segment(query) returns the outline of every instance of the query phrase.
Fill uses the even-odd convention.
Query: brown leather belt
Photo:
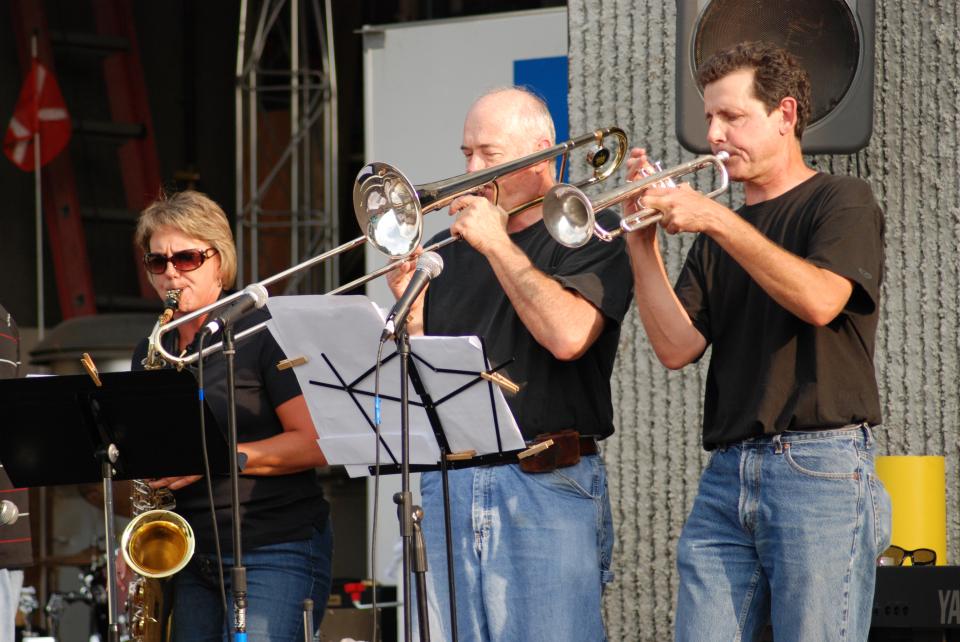
[[[576,465],[582,456],[598,454],[599,450],[596,438],[592,436],[580,436],[578,432],[573,430],[566,430],[555,433],[547,433],[539,435],[534,439],[533,445],[549,440],[553,440],[553,445],[538,453],[519,460],[519,468],[526,473],[541,473],[550,472],[556,469]]]

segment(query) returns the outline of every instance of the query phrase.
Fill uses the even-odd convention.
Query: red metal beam
[[[140,138],[129,140],[117,149],[127,204],[131,211],[139,212],[159,196],[161,179],[151,114],[139,53],[139,47],[131,7],[129,0],[93,0],[92,4],[98,33],[102,35],[122,36],[129,44],[127,51],[113,53],[104,59],[103,68],[112,118],[114,122],[142,124],[145,134]],[[153,298],[155,293],[142,267],[140,249],[133,248],[142,296]]]
[[[72,162],[68,149],[42,169],[44,218],[47,226],[49,245],[53,262],[61,313],[64,319],[96,313],[94,291]],[[38,36],[38,54],[42,63],[53,73],[54,67],[48,29],[40,0],[11,0],[13,24],[21,67],[25,78],[31,63],[30,37],[35,31]]]

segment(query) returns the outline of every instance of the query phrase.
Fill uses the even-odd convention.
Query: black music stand
[[[79,375],[0,380],[0,405],[4,410],[4,436],[0,443],[0,460],[14,484],[21,487],[103,482],[106,541],[111,549],[115,544],[112,480],[205,474],[201,445],[199,391],[196,380],[189,372],[172,370],[102,373],[100,387],[87,375]],[[229,471],[227,445],[214,417],[204,402],[206,443],[212,475]],[[106,557],[110,622],[109,631],[110,642],[119,642],[116,576],[112,551],[108,550]]]
[[[424,368],[420,370],[400,353],[408,350],[405,340],[398,341],[398,351],[382,359],[385,364],[399,356],[399,372],[383,373],[382,390],[400,389],[399,397],[381,393],[379,398],[385,402],[382,425],[400,425],[400,435],[380,435],[379,442],[390,461],[379,472],[399,472],[405,480],[411,470],[439,470],[443,473],[445,506],[450,503],[446,469],[516,461],[527,449],[505,401],[495,388],[501,364],[492,370],[482,342],[476,351],[467,337],[422,337],[413,340],[425,354],[409,353]],[[283,367],[293,367],[318,430],[319,442],[330,463],[367,468],[375,459],[376,410],[372,407],[374,396],[374,379],[384,319],[365,296],[302,296],[271,298],[271,330],[288,358]],[[411,545],[418,539],[421,511],[410,502],[409,482],[404,480],[398,502],[404,560],[403,564],[405,639],[411,639],[410,572],[412,565],[419,584],[426,570],[422,546]],[[451,562],[447,564],[454,642],[456,638],[455,596]],[[452,559],[448,509],[443,516],[447,535],[447,558]],[[492,425],[492,439],[478,433],[477,424]],[[425,624],[425,602],[418,602],[418,613]],[[429,628],[421,625],[421,641],[429,638]],[[448,379],[457,384],[430,386]],[[407,381],[415,388],[412,399]],[[416,437],[419,449],[410,444]]]
[[[417,605],[421,642],[430,642],[427,614],[425,575],[427,571],[426,552],[422,531],[423,509],[412,503],[409,478],[411,472],[440,471],[442,480],[448,587],[451,624],[451,642],[457,642],[456,594],[453,570],[452,527],[450,517],[449,470],[505,463],[515,463],[526,449],[504,450],[494,391],[495,373],[511,362],[491,368],[484,341],[479,338],[485,370],[440,367],[410,350],[410,341],[403,327],[396,337],[397,351],[382,359],[381,366],[396,358],[400,359],[400,382],[410,381],[416,396],[410,398],[408,387],[402,383],[399,397],[381,393],[379,398],[400,405],[401,441],[402,452],[399,458],[380,437],[380,443],[393,463],[381,465],[379,474],[401,474],[403,489],[393,497],[397,505],[403,549],[403,594],[405,639],[412,639],[411,627],[409,575],[416,577]],[[439,412],[443,403],[456,403],[457,397],[475,386],[486,388],[489,402],[488,416],[497,441],[497,451],[485,454],[467,453],[460,455],[452,452]],[[439,450],[438,462],[431,464],[410,464],[409,407],[423,408]],[[353,401],[359,419],[365,421],[372,433],[377,432],[374,421],[365,410],[360,400],[375,393],[366,389],[377,366],[372,366],[353,381],[345,381],[328,355],[321,352],[321,357],[337,380],[337,385],[309,379],[309,384],[345,392]],[[426,371],[460,378],[462,383],[439,398],[433,398],[417,365]],[[370,475],[376,474],[375,466],[369,466]]]

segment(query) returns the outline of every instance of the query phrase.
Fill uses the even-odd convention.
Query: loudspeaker
[[[804,153],[852,153],[867,146],[872,132],[873,102],[875,0],[677,0],[676,125],[678,139],[686,149],[699,153],[709,151],[703,108],[703,97],[696,83],[696,68],[716,51],[741,41],[752,40],[771,41],[795,55],[810,75],[812,88],[812,115],[801,140]]]

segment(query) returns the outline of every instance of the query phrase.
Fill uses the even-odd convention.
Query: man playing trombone
[[[664,213],[660,224],[668,233],[699,232],[673,289],[668,282],[654,227],[627,234],[640,317],[657,357],[674,370],[696,361],[712,346],[705,395],[703,445],[713,453],[678,544],[680,585],[676,616],[676,640],[699,641],[756,640],[769,620],[776,640],[866,640],[870,624],[876,560],[890,537],[890,499],[874,473],[872,430],[882,420],[873,360],[883,262],[883,216],[867,184],[862,180],[819,173],[805,164],[799,143],[810,112],[810,84],[807,74],[789,54],[767,43],[742,43],[715,54],[699,71],[712,152],[727,151],[729,177],[744,184],[745,204],[735,212],[688,188],[656,188],[642,194],[642,205]],[[634,150],[628,164],[634,179],[646,162],[644,150]]]
[[[539,205],[510,216],[506,212],[540,197],[554,184],[553,161],[544,161],[503,177],[480,195],[462,196],[450,206],[457,220],[437,238],[458,234],[463,240],[440,249],[445,268],[414,307],[408,326],[409,332],[436,335],[477,335],[483,338],[492,364],[511,363],[500,372],[520,385],[520,391],[507,399],[527,442],[553,437],[556,450],[547,456],[537,455],[516,463],[451,471],[450,476],[458,632],[460,642],[493,640],[510,641],[589,642],[605,640],[600,604],[603,585],[609,581],[613,533],[604,467],[596,443],[614,432],[609,382],[623,317],[630,304],[630,271],[622,241],[608,245],[594,241],[581,250],[568,250],[553,240],[544,227]],[[491,167],[554,145],[554,125],[544,102],[526,90],[511,88],[492,91],[479,98],[467,113],[461,146],[469,173]],[[440,474],[428,472],[421,477],[429,567],[429,598],[432,614],[441,620],[440,639],[451,639]],[[396,296],[403,292],[413,267],[413,262],[391,274],[390,285]]]

